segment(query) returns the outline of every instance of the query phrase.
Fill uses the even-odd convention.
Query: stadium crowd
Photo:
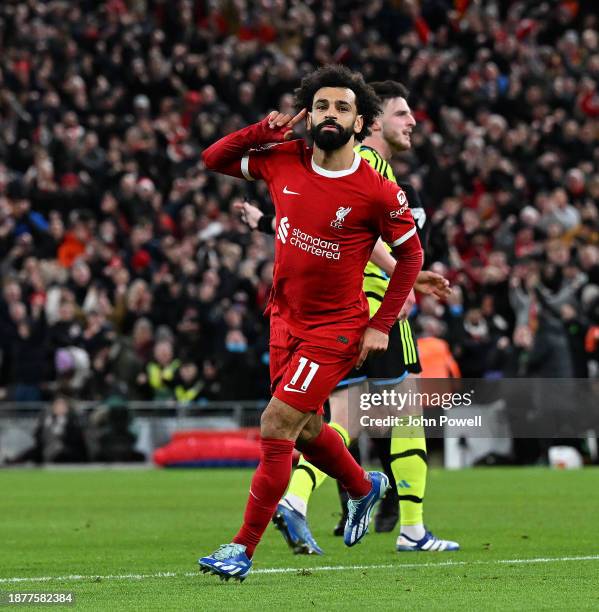
[[[157,0],[3,1],[0,8],[0,248],[2,289],[0,300],[1,383],[7,399],[32,400],[60,395],[97,400],[117,391],[133,399],[224,400],[268,397],[268,328],[262,315],[272,280],[272,239],[248,230],[233,212],[233,202],[246,197],[271,211],[265,187],[209,174],[199,162],[200,151],[220,136],[263,117],[270,109],[292,110],[292,93],[302,76],[324,63],[337,62],[363,72],[367,80],[397,79],[409,85],[417,125],[411,151],[393,160],[395,174],[410,180],[421,195],[431,226],[426,266],[449,277],[455,290],[446,304],[422,297],[411,315],[421,336],[445,337],[464,377],[497,376],[584,377],[598,375],[593,365],[599,354],[599,50],[596,16],[587,3],[572,1],[523,2],[416,1],[276,0],[246,1]]]

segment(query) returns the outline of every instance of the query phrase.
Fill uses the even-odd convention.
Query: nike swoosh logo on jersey
[[[291,191],[285,186],[283,190],[284,195],[285,194],[292,195],[300,195],[300,193],[292,191]]]
[[[284,387],[284,390],[290,392],[306,393],[306,390],[296,389],[290,388],[287,383]]]

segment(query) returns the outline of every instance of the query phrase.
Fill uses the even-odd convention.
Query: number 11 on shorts
[[[320,366],[320,365],[304,357],[300,357],[298,366],[293,376],[287,385],[285,385],[285,390],[290,391],[305,392],[308,388]],[[304,380],[299,389],[291,389],[290,387],[296,386],[307,364],[309,366],[309,370]]]

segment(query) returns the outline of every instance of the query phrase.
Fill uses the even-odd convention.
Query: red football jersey
[[[362,289],[364,269],[379,235],[391,246],[399,246],[417,233],[405,194],[398,185],[384,178],[356,153],[351,169],[331,171],[318,167],[312,159],[312,149],[302,140],[294,140],[249,151],[241,161],[241,172],[247,180],[266,180],[276,212],[276,245],[273,290],[271,300],[272,313],[282,317],[295,335],[321,344],[351,345],[360,339],[369,320],[368,304]]]

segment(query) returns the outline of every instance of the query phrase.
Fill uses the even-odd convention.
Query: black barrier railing
[[[237,401],[216,401],[197,403],[180,403],[173,400],[151,401],[124,401],[120,403],[97,401],[86,401],[72,400],[71,405],[84,416],[88,413],[100,408],[114,409],[125,408],[129,410],[133,417],[212,417],[227,416],[236,421],[239,426],[247,426],[259,422],[259,416],[267,404],[267,400]],[[0,420],[4,418],[28,418],[37,417],[50,406],[51,402],[19,402],[1,401],[0,406]]]

